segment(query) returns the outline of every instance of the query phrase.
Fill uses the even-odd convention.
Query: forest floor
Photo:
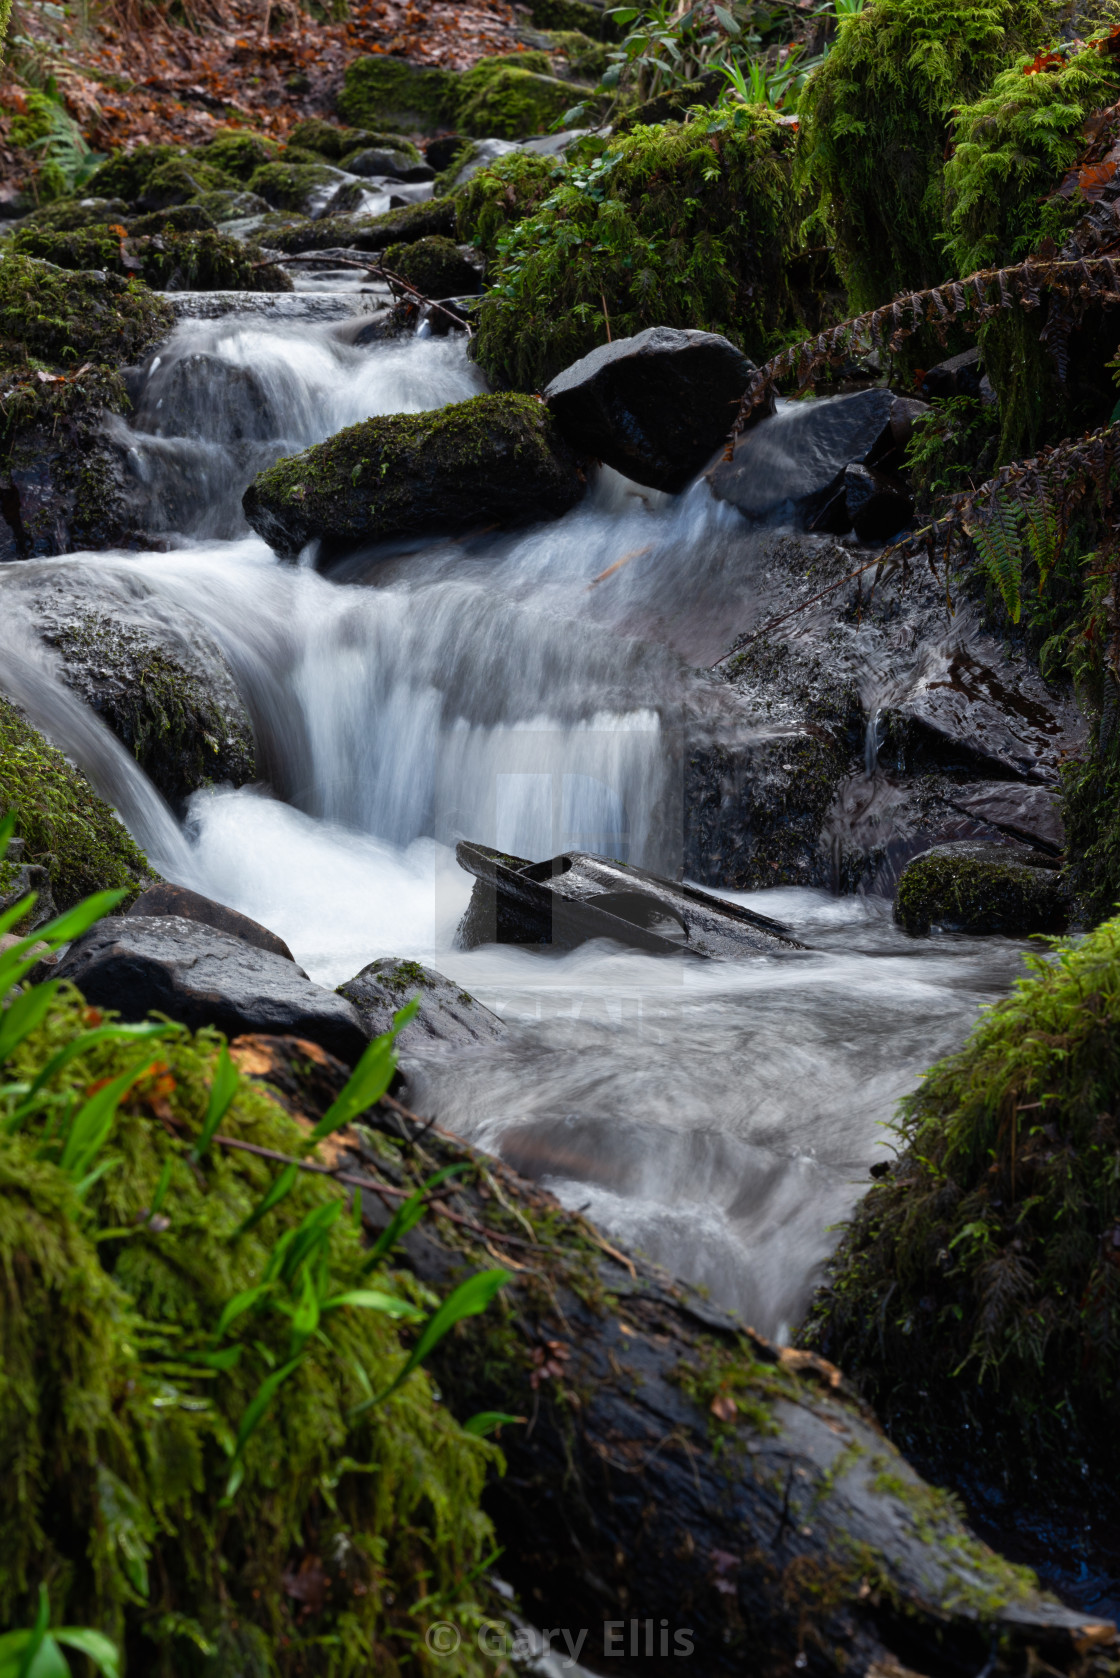
[[[295,124],[311,116],[331,115],[346,65],[365,53],[386,53],[455,70],[466,69],[483,55],[515,49],[518,18],[506,0],[415,0],[352,0],[344,21],[320,22],[292,0],[182,0],[173,7],[157,7],[140,0],[112,0],[92,11],[87,0],[66,8],[43,0],[16,0],[4,65],[0,67],[0,183],[12,187],[27,175],[27,154],[10,145],[10,123],[24,108],[29,86],[57,93],[95,152],[142,143],[197,145],[231,124],[246,124],[281,138]]]

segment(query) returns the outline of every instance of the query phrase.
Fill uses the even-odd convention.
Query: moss
[[[35,226],[21,227],[13,234],[7,249],[26,257],[45,260],[62,268],[78,270],[107,269],[123,274],[120,258],[120,234],[112,232],[106,224],[62,232]]]
[[[1084,1456],[1093,1463],[1094,1484],[1103,1492],[1120,1484],[1120,1263],[1120,921],[1107,921],[1080,944],[1059,943],[1051,955],[1028,958],[1032,971],[1008,999],[985,1011],[963,1049],[933,1068],[901,1108],[896,1130],[901,1158],[882,1183],[871,1188],[848,1228],[801,1337],[854,1374],[893,1434],[945,1473],[984,1459],[986,1475],[1028,1489],[1034,1513],[1047,1489],[1057,1496]]]
[[[800,99],[801,155],[807,177],[821,195],[821,209],[835,239],[836,257],[854,313],[888,302],[898,291],[930,286],[944,279],[942,175],[953,109],[978,97],[995,75],[1024,51],[1046,43],[1055,25],[1051,9],[1040,0],[880,0],[843,20],[828,58],[808,81]]]
[[[727,85],[725,80],[718,72],[712,71],[699,78],[669,87],[645,100],[625,107],[616,119],[615,127],[618,132],[628,132],[635,128],[671,121],[684,121],[689,112],[701,107],[708,108],[715,106]]]
[[[915,419],[906,459],[909,480],[920,515],[932,512],[948,496],[976,489],[991,477],[997,462],[1000,427],[998,406],[964,395],[941,400]]]
[[[756,1358],[746,1336],[734,1343],[701,1335],[687,1357],[678,1364],[672,1378],[690,1400],[707,1415],[715,1448],[726,1448],[739,1440],[738,1429],[745,1427],[753,1433],[772,1436],[779,1432],[772,1413],[774,1398],[790,1395],[795,1385],[774,1362],[764,1363]]]
[[[1066,870],[1066,880],[1080,918],[1094,925],[1120,909],[1120,768],[1114,742],[1101,751],[1099,726],[1086,754],[1062,765],[1063,818],[1069,854]]]
[[[265,262],[258,248],[215,231],[179,232],[170,228],[163,233],[129,239],[127,268],[119,236],[106,229],[85,229],[70,233],[55,233],[27,227],[12,237],[11,248],[22,255],[46,259],[61,268],[82,270],[96,268],[124,276],[138,260],[142,281],[156,290],[229,290],[284,291],[292,289],[292,281],[283,268]]]
[[[541,29],[578,32],[604,40],[615,40],[619,34],[619,27],[607,12],[582,0],[530,0],[529,8],[533,23]]]
[[[205,1350],[224,1304],[259,1279],[278,1243],[315,1209],[344,1211],[343,1190],[309,1176],[252,1232],[235,1233],[276,1175],[277,1167],[242,1152],[212,1149],[201,1168],[188,1162],[214,1079],[218,1039],[172,1027],[126,1101],[99,1159],[109,1168],[81,1200],[44,1139],[41,1119],[0,1142],[0,1277],[4,1290],[0,1444],[9,1517],[0,1538],[0,1613],[7,1624],[29,1623],[39,1582],[46,1578],[58,1617],[98,1627],[123,1643],[129,1670],[185,1678],[205,1668],[217,1678],[252,1672],[266,1678],[308,1673],[339,1678],[440,1670],[423,1639],[430,1620],[452,1620],[465,1633],[455,1672],[480,1673],[472,1632],[482,1608],[471,1575],[487,1555],[491,1532],[478,1501],[495,1449],[467,1436],[435,1401],[426,1375],[414,1375],[389,1402],[353,1414],[354,1405],[389,1382],[403,1360],[399,1329],[374,1311],[332,1311],[292,1375],[280,1387],[245,1451],[245,1479],[228,1507],[222,1504],[233,1434],[264,1377],[287,1360],[290,1322],[277,1312],[250,1313],[233,1333],[237,1364],[215,1372],[189,1360]],[[266,1094],[243,1082],[223,1125],[224,1133],[291,1154],[303,1140],[298,1128]],[[69,990],[5,1067],[10,1080],[25,1079],[98,1018]],[[90,1047],[52,1081],[57,1099],[74,1098],[137,1063],[135,1044],[115,1042]],[[333,1284],[362,1286],[363,1248],[348,1216],[333,1224],[325,1254]],[[410,1281],[377,1276],[380,1286],[416,1293]]]
[[[91,198],[81,200],[66,198],[53,203],[40,206],[23,220],[21,227],[31,226],[66,231],[128,220],[129,205],[121,198]]]
[[[0,261],[0,341],[7,340],[28,355],[60,367],[73,366],[89,361],[127,362],[135,360],[171,331],[175,319],[168,305],[136,280],[96,271],[75,274],[28,257],[12,254]]]
[[[117,152],[97,168],[86,184],[85,191],[90,197],[115,198],[131,202],[141,197],[152,174],[163,164],[180,158],[183,154],[176,145],[163,144],[154,146],[141,146],[129,152]]]
[[[1025,863],[993,846],[974,846],[966,844],[942,846],[908,862],[899,880],[894,905],[895,921],[911,936],[927,935],[934,924],[948,931],[1017,937],[1063,930],[1068,920],[1068,904],[1056,871]]]
[[[455,118],[458,127],[467,134],[513,140],[547,132],[567,111],[584,97],[587,91],[551,76],[551,61],[546,53],[527,52],[481,59],[458,79]]]
[[[462,255],[454,241],[443,237],[433,236],[410,243],[391,246],[383,253],[384,266],[411,283],[426,297],[440,299],[475,294],[482,288],[477,268]]]
[[[204,145],[194,148],[192,157],[205,164],[215,167],[238,182],[247,183],[257,169],[275,160],[282,149],[277,141],[245,130],[229,130],[218,134]]]
[[[326,216],[316,221],[303,221],[287,229],[279,229],[269,234],[269,246],[284,252],[292,253],[343,246],[369,251],[381,251],[393,244],[413,241],[432,235],[449,235],[455,233],[456,207],[451,198],[438,198],[389,211],[377,216]]]
[[[233,220],[270,213],[270,208],[264,199],[248,192],[223,189],[218,191],[199,194],[192,201],[191,205],[185,207],[196,209],[210,218],[214,223],[219,224]]]
[[[557,160],[526,153],[514,152],[479,170],[455,192],[456,228],[459,239],[473,243],[490,258],[496,255],[499,238],[519,222],[535,213],[559,181],[564,168]],[[455,173],[467,159],[462,157],[451,169]]]
[[[195,202],[154,211],[129,221],[128,230],[131,237],[143,237],[160,233],[174,233],[215,231],[215,224],[208,212]]]
[[[328,166],[321,164],[305,164],[279,162],[265,165],[255,171],[249,182],[249,190],[277,209],[307,214],[317,199],[337,183],[337,177]]]
[[[549,198],[502,241],[479,318],[473,352],[493,382],[533,390],[609,337],[622,338],[655,324],[709,329],[724,334],[758,360],[765,359],[767,346],[792,316],[785,266],[795,238],[789,131],[761,108],[743,108],[734,126],[712,133],[706,119],[639,130],[611,144],[592,164],[569,163]]]
[[[414,65],[403,59],[386,56],[366,56],[353,61],[345,71],[343,87],[337,102],[338,111],[348,123],[373,130],[398,129],[406,133],[434,131],[444,123],[454,122],[458,101],[458,77],[447,71]]]
[[[577,29],[554,31],[550,38],[549,52],[551,57],[559,55],[566,65],[568,74],[574,79],[597,84],[607,69],[610,61],[607,48],[602,42]]]
[[[0,697],[0,809],[16,811],[18,835],[25,841],[24,861],[46,867],[57,907],[66,908],[92,892],[103,889],[127,889],[133,896],[152,875],[148,862],[111,810],[93,791],[83,775],[64,760],[5,698]]]
[[[366,129],[343,126],[320,119],[312,119],[295,126],[288,135],[288,146],[314,154],[336,164],[346,155],[358,149],[373,146],[393,146],[416,151],[416,160],[420,160],[420,151],[401,135],[373,132]]]

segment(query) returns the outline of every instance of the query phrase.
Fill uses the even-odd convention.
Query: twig
[[[335,267],[352,267],[401,287],[420,305],[436,311],[445,316],[456,325],[467,332],[468,337],[474,336],[470,324],[435,300],[429,298],[402,276],[378,263],[363,263],[352,258],[332,257],[328,261]],[[297,261],[323,261],[321,253],[305,252],[278,255],[253,264],[254,268],[279,265],[283,263]]]

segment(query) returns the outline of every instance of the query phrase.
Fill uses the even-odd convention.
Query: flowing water
[[[510,1023],[497,1047],[409,1063],[413,1101],[548,1184],[566,1201],[778,1336],[795,1324],[845,1214],[887,1142],[881,1126],[926,1065],[963,1038],[981,1003],[1005,991],[1022,958],[1019,947],[999,940],[903,939],[884,900],[780,889],[741,899],[791,925],[807,950],[706,965],[593,944],[567,955],[502,947],[459,952],[453,938],[473,882],[454,863],[453,842],[464,836],[540,859],[572,846],[606,853],[673,875],[681,863],[682,745],[692,719],[718,720],[729,696],[701,672],[744,625],[759,587],[759,542],[700,484],[671,499],[602,472],[585,502],[561,521],[512,534],[410,543],[357,557],[328,575],[280,562],[241,522],[239,495],[256,470],[367,415],[434,408],[483,388],[459,341],[433,338],[358,346],[362,298],[349,319],[310,322],[253,313],[183,323],[150,368],[126,442],[155,542],[148,554],[87,554],[0,567],[0,672],[5,686],[89,774],[165,874],[242,910],[282,934],[313,978],[335,985],[381,954],[419,958],[449,974]],[[223,649],[255,723],[264,784],[196,794],[179,823],[122,748],[66,688],[23,603],[29,578],[73,566],[159,623],[200,623]]]

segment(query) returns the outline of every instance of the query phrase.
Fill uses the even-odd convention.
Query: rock
[[[337,102],[340,114],[349,122],[373,129],[397,129],[405,132],[434,133],[440,126],[454,121],[459,78],[447,71],[414,64],[405,59],[386,55],[371,55],[354,60],[345,71],[343,87]]]
[[[130,237],[134,238],[169,232],[190,232],[213,231],[217,228],[214,218],[198,203],[190,203],[155,211],[129,221],[128,230]]]
[[[89,574],[79,564],[28,573],[27,586],[18,578],[7,598],[8,611],[21,603],[39,636],[60,656],[62,679],[105,721],[168,800],[179,807],[198,788],[224,782],[239,786],[256,777],[256,758],[252,725],[222,652],[200,623],[180,614],[172,621],[153,606],[143,581],[101,572]]]
[[[284,557],[295,557],[310,539],[318,539],[327,558],[391,538],[430,532],[461,534],[483,526],[510,527],[564,514],[581,498],[586,485],[577,460],[541,404],[526,396],[481,396],[431,412],[371,418],[261,473],[246,490],[243,506],[250,525]]]
[[[369,1041],[353,1006],[334,992],[313,983],[291,960],[208,925],[176,916],[115,916],[107,917],[71,946],[55,971],[57,978],[73,982],[92,1005],[117,1010],[126,1021],[139,1021],[155,1010],[196,1030],[209,1025],[233,1037],[247,1032],[307,1037],[352,1066]]]
[[[465,134],[513,140],[547,133],[568,111],[589,100],[600,106],[601,100],[595,100],[590,89],[523,66],[528,57],[548,63],[547,55],[516,54],[480,59],[457,80],[455,122]]]
[[[899,460],[900,442],[922,405],[893,395],[888,389],[875,388],[847,395],[792,403],[739,436],[731,461],[720,461],[708,474],[713,493],[755,520],[796,520],[806,527],[832,503],[843,488],[843,473],[849,463],[889,470]],[[827,526],[837,533],[834,521]]]
[[[384,957],[367,965],[356,977],[337,987],[340,994],[354,1005],[370,1038],[389,1032],[395,1013],[418,995],[421,1007],[416,1017],[402,1031],[397,1042],[403,1051],[436,1047],[449,1050],[498,1041],[508,1032],[503,1022],[453,981],[417,962]]]
[[[974,346],[929,368],[921,377],[920,388],[922,397],[928,400],[941,400],[957,395],[976,397],[980,395],[982,377],[979,348]]]
[[[348,247],[362,251],[381,251],[395,243],[412,242],[430,235],[454,235],[456,228],[455,202],[449,197],[408,205],[374,216],[325,216],[317,221],[306,220],[285,230],[277,230],[269,235],[269,246],[284,253],[295,254],[312,250]]]
[[[193,156],[202,162],[218,168],[238,182],[247,182],[258,168],[276,160],[281,152],[277,142],[262,135],[250,133],[244,130],[217,133],[213,139],[194,149]],[[289,138],[288,145],[295,143]]]
[[[273,162],[258,168],[248,181],[248,190],[265,201],[275,209],[307,216],[314,219],[320,216],[338,189],[346,184],[346,177],[341,171],[326,164]]]
[[[24,861],[25,841],[15,837],[9,842],[6,854],[0,856],[0,914],[5,913],[31,893],[35,894],[35,902],[28,915],[0,940],[0,952],[54,916],[56,908],[51,890],[49,872],[44,865]]]
[[[440,172],[455,168],[445,190],[454,191],[500,158],[515,152],[548,158],[562,156],[573,143],[591,131],[583,127],[516,141],[489,138],[469,141],[457,137],[447,141],[440,140],[429,143],[426,155]]]
[[[267,214],[270,206],[263,198],[247,191],[221,190],[200,195],[193,201],[193,205],[211,217],[215,224],[219,224]]]
[[[342,161],[342,166],[348,173],[363,178],[389,178],[411,183],[431,182],[435,177],[435,169],[425,162],[415,161],[413,157],[396,150],[384,150],[371,147],[352,153]]]
[[[754,364],[724,337],[700,331],[653,327],[635,336],[598,347],[558,375],[545,387],[544,400],[566,438],[583,453],[594,455],[639,484],[676,493],[683,490],[727,437]]]
[[[144,891],[129,908],[127,915],[150,917],[172,916],[206,925],[233,936],[254,947],[293,961],[294,957],[284,940],[256,921],[227,906],[185,887],[166,882],[161,882]]]
[[[861,542],[882,544],[911,524],[914,510],[913,498],[901,480],[858,463],[852,463],[846,467],[843,475],[845,508],[848,522]]]
[[[483,291],[482,278],[478,268],[451,239],[439,236],[428,236],[412,243],[392,245],[383,253],[382,261],[386,269],[397,274],[417,288],[425,297],[436,300],[477,295]]]
[[[314,118],[299,124],[291,130],[287,138],[288,147],[315,153],[331,162],[341,163],[348,155],[369,147],[386,148],[399,151],[414,162],[422,161],[421,150],[401,134],[377,132],[362,128],[349,127]]]
[[[949,800],[955,808],[1036,847],[1059,855],[1065,848],[1061,795],[1056,790],[1012,782],[992,782],[965,786],[953,792]]]
[[[1021,846],[965,842],[937,847],[913,859],[902,872],[895,897],[894,916],[900,927],[911,936],[925,935],[936,925],[945,931],[1018,937],[1063,931],[1068,918],[1068,898],[1052,859]]]
[[[136,207],[142,211],[154,211],[189,202],[199,195],[213,191],[235,189],[239,183],[236,178],[222,169],[188,156],[170,158],[151,172],[142,191],[135,199]]]

